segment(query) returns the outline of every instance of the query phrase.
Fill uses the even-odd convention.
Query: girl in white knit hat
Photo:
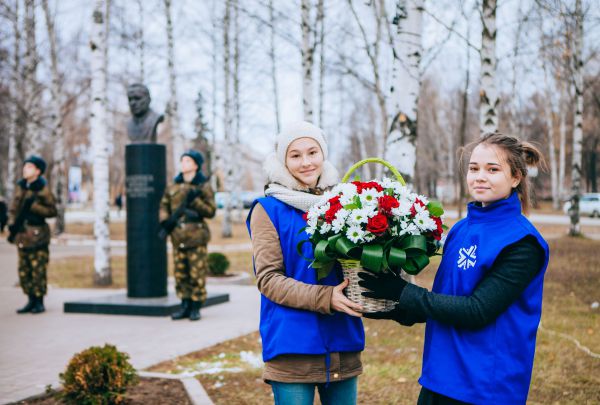
[[[360,357],[364,345],[364,332],[360,313],[362,308],[345,297],[342,291],[347,285],[339,268],[324,279],[317,280],[317,273],[309,264],[313,254],[310,244],[300,242],[308,238],[304,231],[306,225],[305,214],[312,205],[321,200],[323,191],[338,182],[338,172],[327,159],[328,148],[323,131],[309,122],[301,121],[287,126],[278,136],[275,152],[266,159],[264,166],[268,180],[265,190],[266,197],[257,199],[250,211],[247,222],[253,245],[254,266],[258,288],[261,293],[261,312],[260,327],[265,365],[264,380],[272,386],[275,404],[313,404],[316,388],[323,404],[355,404],[357,395],[357,376],[363,372]]]

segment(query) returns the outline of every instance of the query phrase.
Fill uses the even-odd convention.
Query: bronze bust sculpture
[[[128,102],[133,116],[128,123],[127,130],[129,139],[133,143],[156,143],[157,133],[157,126],[164,120],[164,116],[156,113],[149,107],[151,99],[148,88],[145,85],[138,83],[128,86],[127,91]]]

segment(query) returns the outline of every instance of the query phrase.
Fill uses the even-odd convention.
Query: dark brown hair
[[[528,142],[522,141],[514,136],[497,133],[484,133],[482,137],[466,146],[470,154],[477,145],[492,145],[504,152],[505,158],[510,168],[512,177],[520,178],[520,182],[515,188],[520,199],[523,213],[528,215],[530,207],[529,191],[528,166],[533,167],[539,167],[544,171],[546,167],[544,158],[541,152],[535,146]]]

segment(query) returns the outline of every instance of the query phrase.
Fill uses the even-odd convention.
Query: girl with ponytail
[[[378,319],[392,319],[406,326],[426,321],[426,327],[422,371],[419,381],[422,387],[417,404],[526,404],[533,365],[537,331],[541,316],[543,281],[549,258],[548,244],[525,216],[529,209],[528,167],[544,164],[541,153],[532,145],[513,136],[495,133],[487,134],[472,144],[466,180],[470,194],[474,201],[468,204],[466,217],[453,226],[446,239],[442,259],[431,291],[406,282],[398,278],[362,273],[360,284],[372,291],[363,294],[397,301],[395,310],[363,315]]]

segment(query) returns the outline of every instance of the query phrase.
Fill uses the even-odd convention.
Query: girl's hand
[[[343,289],[347,287],[349,283],[349,279],[344,279],[344,281],[338,285],[334,287],[332,296],[331,301],[331,305],[332,309],[336,311],[345,313],[352,316],[358,317],[362,317],[361,311],[363,310],[362,306],[353,302],[346,297],[343,293]]]

